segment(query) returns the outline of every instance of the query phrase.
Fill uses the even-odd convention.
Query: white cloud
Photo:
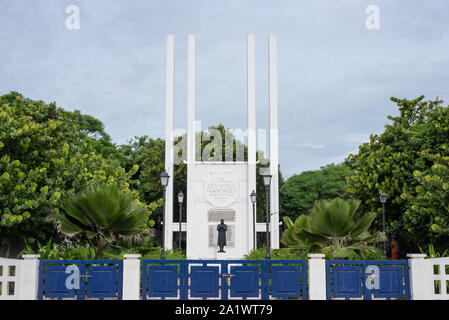
[[[278,34],[279,82],[279,121],[280,163],[285,177],[303,170],[318,169],[329,162],[338,162],[357,149],[358,145],[369,140],[369,134],[383,132],[387,114],[397,114],[397,107],[388,99],[392,96],[414,98],[422,94],[432,98],[438,96],[446,101],[449,64],[447,53],[449,34],[446,17],[449,13],[449,1],[413,2],[402,0],[383,2],[381,6],[381,29],[368,31],[365,27],[365,8],[371,1],[325,0],[320,1],[280,0],[225,0],[221,1],[199,0],[152,0],[133,3],[121,2],[77,0],[80,9],[80,30],[70,31],[65,28],[65,3],[54,4],[51,0],[17,2],[5,1],[0,12],[0,35],[2,46],[0,53],[0,93],[19,91],[31,98],[52,101],[70,110],[77,108],[102,120],[114,141],[122,143],[135,135],[164,136],[165,73],[165,38],[170,32],[176,35],[176,61],[175,128],[186,128],[186,50],[187,34],[197,33],[197,117],[206,126],[220,122],[230,127],[246,129],[246,35],[253,32],[256,36],[256,103],[258,128],[268,129],[267,54],[267,38],[270,33]]]
[[[321,149],[325,148],[325,146],[321,144],[304,143],[302,144],[300,144],[295,147],[309,149]]]

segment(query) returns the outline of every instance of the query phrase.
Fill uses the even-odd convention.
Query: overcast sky
[[[313,170],[332,162],[341,162],[348,154],[357,152],[358,145],[368,140],[369,134],[382,132],[388,114],[397,114],[395,105],[388,99],[392,96],[413,99],[423,94],[431,100],[438,96],[447,103],[449,78],[449,1],[445,0],[316,0],[180,0],[122,1],[0,0],[0,94],[16,90],[30,98],[53,102],[68,110],[77,109],[102,120],[115,143],[123,144],[135,136],[148,135],[154,138],[164,138],[165,96],[165,56],[166,36],[173,33],[176,38],[175,128],[187,128],[186,76],[187,34],[197,34],[197,119],[202,121],[202,128],[222,122],[226,127],[247,129],[246,98],[246,39],[248,34],[256,34],[256,94],[257,128],[268,130],[268,36],[275,33],[278,38],[279,135],[279,152],[281,169],[285,177],[307,170]],[[66,8],[74,4],[80,9],[80,29],[76,30],[66,28]],[[380,28],[368,30],[365,23],[368,16],[365,9],[370,5],[377,5],[380,11]]]

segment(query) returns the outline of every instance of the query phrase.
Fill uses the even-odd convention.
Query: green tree
[[[129,178],[138,170],[138,166],[132,166],[127,173],[117,160],[106,158],[96,150],[96,140],[85,132],[86,128],[72,117],[70,113],[58,107],[53,103],[46,103],[25,98],[20,93],[12,92],[0,97],[0,241],[4,250],[20,251],[24,247],[23,238],[32,243],[36,240],[43,241],[56,234],[53,226],[44,220],[51,210],[58,212],[62,207],[62,201],[69,191],[79,191],[90,181],[116,183],[123,190],[129,190]]]
[[[54,222],[58,230],[65,235],[82,237],[86,239],[92,247],[96,248],[95,258],[103,258],[105,251],[120,240],[125,243],[132,243],[137,244],[141,243],[143,238],[150,235],[147,225],[148,221],[148,214],[145,206],[140,201],[136,201],[136,195],[129,192],[125,193],[120,191],[118,187],[114,184],[93,184],[88,186],[80,192],[76,194],[70,194],[64,204],[64,210],[58,213],[51,214],[48,220]]]
[[[95,151],[100,154],[105,158],[110,158],[118,160],[125,161],[125,156],[121,150],[113,143],[109,134],[105,130],[105,126],[100,120],[93,117],[91,115],[83,114],[78,110],[71,112],[60,109],[60,111],[63,115],[67,122],[74,125],[80,129],[80,133],[84,134],[92,138],[91,142],[93,146]]]
[[[360,204],[359,200],[345,200],[336,198],[330,201],[326,200],[317,200],[310,214],[311,215],[301,215],[293,223],[289,217],[285,217],[284,220],[288,228],[282,235],[282,242],[289,247],[298,248],[305,246],[309,247],[313,251],[323,252],[333,257],[356,259],[354,258],[365,258],[371,253],[377,250],[373,245],[377,241],[384,240],[384,236],[378,232],[371,235],[368,231],[375,217],[375,213],[366,213],[357,220],[355,214]]]
[[[147,203],[152,203],[153,219],[160,217],[162,213],[162,188],[160,182],[160,175],[165,167],[165,141],[161,139],[153,139],[147,136],[141,136],[130,140],[129,144],[119,146],[120,150],[125,157],[120,160],[122,165],[126,170],[131,169],[135,164],[139,168],[130,179],[130,188],[136,191],[139,197],[140,201]],[[169,178],[174,180],[174,192],[175,196],[181,189],[186,192],[186,165],[182,163],[174,167],[174,177]],[[174,197],[173,201],[174,208],[177,208],[177,197]],[[176,219],[179,215],[174,215]]]
[[[330,164],[321,168],[320,170],[302,172],[301,174],[291,176],[283,185],[280,189],[280,208],[281,216],[287,216],[294,220],[301,214],[307,214],[312,208],[316,200],[321,200],[332,199],[336,197],[344,197],[346,190],[346,178],[352,174],[352,169],[348,162],[344,162],[340,164]]]
[[[445,225],[449,219],[447,213],[448,199],[445,195],[444,182],[438,186],[430,186],[433,182],[446,180],[441,169],[448,165],[434,158],[439,156],[444,162],[444,157],[448,157],[449,125],[449,108],[442,106],[440,100],[430,101],[424,101],[424,95],[414,100],[391,98],[399,107],[399,116],[387,116],[393,123],[385,125],[385,130],[380,135],[370,135],[370,142],[360,145],[358,154],[349,157],[354,169],[354,174],[348,180],[348,194],[362,200],[363,209],[378,214],[377,225],[381,229],[381,207],[379,201],[379,194],[382,190],[388,194],[386,221],[387,233],[403,235],[415,243],[422,245],[439,239],[441,245],[449,240],[446,233],[439,233],[433,225]],[[437,215],[442,220],[436,224]],[[433,202],[438,199],[437,203]]]
[[[434,163],[426,173],[417,170],[413,173],[419,185],[415,188],[416,196],[408,192],[404,192],[401,197],[413,205],[408,207],[404,214],[411,217],[412,222],[419,225],[427,235],[430,243],[439,243],[441,248],[442,241],[447,241],[449,234],[449,156],[441,156],[440,154],[430,155],[426,150],[422,154]]]

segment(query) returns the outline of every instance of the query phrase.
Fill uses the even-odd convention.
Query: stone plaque
[[[227,244],[224,248],[224,251],[226,251],[226,248],[234,248],[235,246],[235,226],[233,225],[229,225],[227,226],[226,239]],[[218,248],[217,243],[218,235],[217,226],[219,223],[213,225],[209,223],[209,247],[214,247]]]
[[[221,219],[223,219],[225,223],[230,222],[235,222],[235,211],[233,210],[225,210],[227,209],[221,210],[218,209],[214,210],[209,210],[208,213],[208,222],[213,222],[220,223]]]

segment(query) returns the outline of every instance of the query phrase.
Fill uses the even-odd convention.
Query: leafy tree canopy
[[[89,135],[97,132],[108,142],[108,137],[99,123],[78,113],[71,113],[59,108],[53,103],[46,103],[25,98],[16,91],[0,96],[0,240],[5,248],[9,248],[12,242],[19,247],[23,245],[23,238],[32,244],[36,239],[45,240],[55,233],[53,226],[44,220],[51,210],[58,212],[62,207],[62,200],[69,191],[77,192],[90,181],[115,183],[123,190],[129,190],[129,179],[139,168],[133,165],[128,171],[121,167],[119,161],[105,157],[99,152],[97,140]]]
[[[346,178],[352,174],[352,169],[348,162],[344,162],[338,165],[332,164],[323,167],[319,170],[313,171],[305,171],[298,175],[294,175],[285,181],[280,191],[281,216],[289,216],[293,220],[302,214],[307,214],[312,208],[316,200],[321,200],[332,199],[338,197],[343,197],[346,191]]]
[[[380,135],[370,135],[370,142],[360,145],[358,154],[349,157],[354,169],[354,175],[348,179],[348,194],[362,200],[364,209],[381,215],[381,206],[379,202],[379,194],[382,190],[388,194],[386,209],[387,233],[404,235],[410,240],[418,244],[431,243],[438,240],[439,245],[447,244],[449,237],[448,229],[449,221],[448,159],[449,153],[449,108],[441,105],[442,101],[438,99],[431,101],[424,101],[424,95],[414,100],[391,98],[398,106],[400,115],[387,117],[393,123],[385,125],[385,130]],[[379,229],[382,219],[377,219]]]

